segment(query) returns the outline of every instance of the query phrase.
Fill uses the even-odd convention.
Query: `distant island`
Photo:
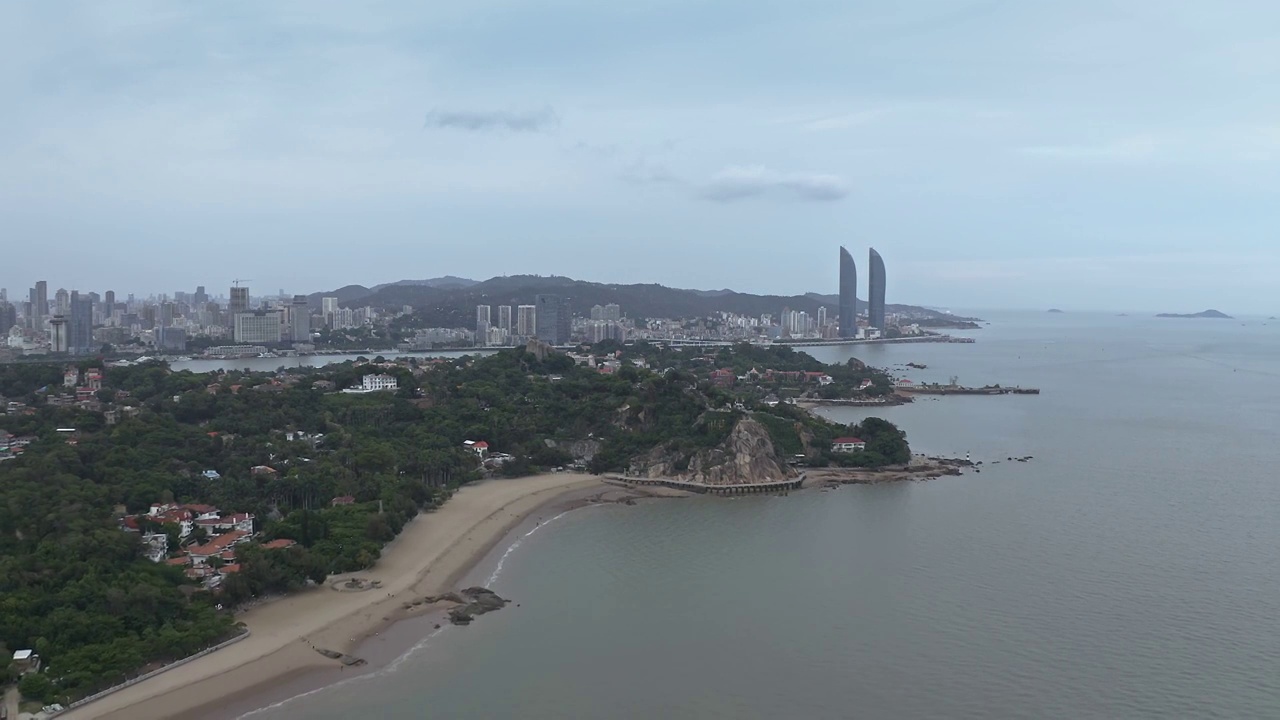
[[[1064,311],[1060,309],[1055,308],[1051,308],[1046,312],[1053,314],[1062,314]]]
[[[1168,318],[1173,318],[1196,319],[1200,318],[1215,319],[1233,319],[1232,317],[1214,309],[1209,309],[1198,313],[1190,314],[1160,313],[1155,317]]]

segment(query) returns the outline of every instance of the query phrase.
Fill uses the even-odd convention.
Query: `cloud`
[[[505,111],[437,110],[429,113],[424,127],[440,129],[455,129],[469,131],[505,130],[515,132],[537,132],[557,127],[560,119],[550,107],[532,111]]]
[[[651,185],[677,183],[681,181],[664,163],[642,156],[622,170],[620,178],[626,182],[639,185]]]
[[[1165,138],[1152,134],[1143,134],[1095,144],[1053,145],[1042,145],[1020,148],[1021,155],[1071,162],[1092,163],[1126,163],[1147,161],[1156,159],[1170,144]]]
[[[705,199],[720,202],[729,202],[756,197],[778,197],[808,201],[828,202],[841,200],[850,193],[848,184],[838,176],[829,174],[811,173],[779,172],[763,166],[731,166],[719,172],[701,189],[700,196]]]

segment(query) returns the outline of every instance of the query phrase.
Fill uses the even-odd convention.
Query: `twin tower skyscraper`
[[[848,250],[841,245],[840,250],[839,283],[838,333],[841,338],[857,338],[857,270],[855,262]],[[879,253],[872,247],[869,254],[868,327],[885,331],[885,284],[886,276],[884,263]]]

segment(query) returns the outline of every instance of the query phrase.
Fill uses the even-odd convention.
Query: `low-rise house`
[[[385,374],[371,374],[363,376],[360,388],[347,388],[342,392],[349,393],[365,393],[385,391],[389,391],[398,389],[398,381],[394,376]]]
[[[153,562],[161,562],[167,557],[168,553],[169,536],[165,533],[147,533],[142,536],[144,556]]]
[[[197,567],[206,565],[211,557],[222,557],[226,551],[248,540],[250,534],[238,529],[216,536],[203,545],[188,549],[188,554],[192,560],[192,564]]]
[[[333,498],[330,505],[334,507],[340,506],[353,505],[355,502],[355,497],[348,495],[346,496],[341,496]]]
[[[216,480],[221,478],[221,475],[215,470],[210,469],[203,471],[202,476],[207,479],[212,480]]]
[[[252,475],[256,476],[271,475],[276,475],[277,471],[269,466],[261,465],[253,466],[250,471]]]
[[[196,525],[211,533],[217,532],[238,531],[246,533],[253,533],[254,515],[246,513],[239,513],[223,516],[196,520]]]
[[[16,670],[21,674],[25,674],[39,671],[41,666],[41,659],[32,649],[20,649],[13,653],[12,660]]]
[[[855,437],[841,437],[832,440],[832,452],[843,453],[847,453],[861,451],[865,450],[867,444],[862,440]]]
[[[721,368],[711,372],[710,379],[713,384],[719,386],[732,386],[736,380],[736,376],[731,368]]]
[[[485,441],[476,441],[466,440],[463,444],[466,448],[477,454],[481,458],[485,457],[489,451],[489,444]]]
[[[276,539],[263,544],[263,549],[284,549],[296,545],[296,541],[289,539]]]

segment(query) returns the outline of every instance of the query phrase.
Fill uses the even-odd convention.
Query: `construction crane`
[[[233,287],[239,287],[241,282],[245,283],[254,281],[251,279],[233,279]]]

